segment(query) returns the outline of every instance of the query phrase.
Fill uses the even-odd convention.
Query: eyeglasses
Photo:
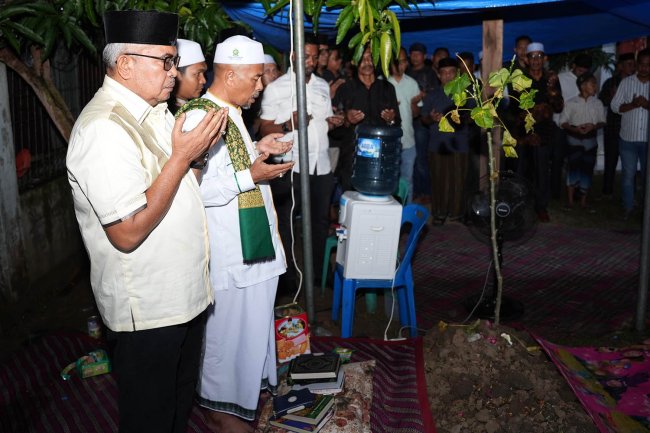
[[[178,67],[180,60],[180,56],[176,55],[176,56],[167,55],[160,57],[153,56],[136,53],[122,53],[125,55],[129,55],[150,58],[160,60],[164,62],[164,70],[167,71],[171,70],[172,67]]]

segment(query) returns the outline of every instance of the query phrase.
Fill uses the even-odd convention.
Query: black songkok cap
[[[154,11],[141,11],[131,10],[129,11],[109,11],[104,14],[104,23],[106,43],[127,43],[157,45],[168,45],[175,46],[178,32],[178,14]]]
[[[440,69],[446,67],[453,67],[458,68],[458,62],[455,58],[447,57],[449,58],[444,58],[439,60],[438,65],[438,69]]]

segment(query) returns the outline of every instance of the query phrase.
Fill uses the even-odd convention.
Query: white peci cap
[[[537,52],[544,52],[544,46],[542,43],[536,42],[531,42],[531,43],[527,45],[526,52],[526,53]]]
[[[177,47],[178,55],[180,56],[179,67],[182,67],[198,63],[205,62],[205,58],[202,51],[201,46],[197,43],[193,41],[179,38],[177,41]]]
[[[276,64],[274,57],[268,54],[264,54],[264,63],[267,64]]]
[[[216,46],[214,59],[214,63],[221,64],[261,64],[265,63],[265,59],[262,44],[242,35],[237,35],[228,38]]]

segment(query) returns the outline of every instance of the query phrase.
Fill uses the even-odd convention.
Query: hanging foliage
[[[390,76],[390,64],[393,59],[398,57],[401,41],[401,34],[399,20],[395,13],[388,8],[392,5],[396,5],[405,10],[410,10],[412,6],[417,9],[417,0],[328,0],[324,2],[320,0],[304,0],[304,13],[311,19],[314,33],[318,33],[318,24],[323,5],[327,8],[340,10],[335,25],[337,29],[336,44],[341,44],[346,38],[350,32],[358,32],[349,39],[348,46],[352,51],[355,64],[359,63],[366,46],[370,44],[373,62],[375,66],[381,64],[382,71],[386,76]],[[282,10],[289,5],[290,0],[262,0],[261,2],[268,16],[272,16]]]

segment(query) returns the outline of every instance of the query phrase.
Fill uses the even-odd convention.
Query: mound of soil
[[[569,433],[598,433],[597,429],[557,369],[529,335],[504,326],[496,327],[485,320],[468,326],[442,325],[429,331],[424,340],[424,358],[430,407],[439,433],[495,433],[499,432],[526,433],[558,432]]]

